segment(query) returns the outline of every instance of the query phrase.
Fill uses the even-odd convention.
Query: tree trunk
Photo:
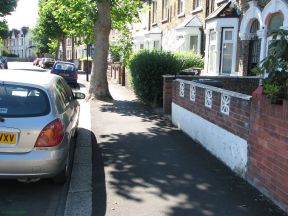
[[[72,63],[74,61],[75,57],[75,52],[74,51],[75,47],[75,43],[74,36],[72,36]]]
[[[60,39],[58,39],[57,44],[55,58],[55,60],[58,60],[59,56],[60,44]]]
[[[62,56],[62,60],[65,61],[66,61],[66,41],[67,37],[64,35],[62,38],[62,52],[63,50]]]
[[[108,101],[112,99],[109,91],[107,77],[107,69],[108,65],[107,63],[109,44],[109,36],[111,29],[111,0],[104,0],[97,3],[98,10],[97,19],[95,22],[94,35],[94,47],[93,64],[90,83],[89,94],[87,98],[89,100],[97,99],[100,100]]]

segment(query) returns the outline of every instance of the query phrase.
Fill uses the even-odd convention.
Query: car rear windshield
[[[75,69],[74,65],[70,64],[62,63],[58,63],[55,65],[55,69],[58,70],[72,71],[76,70]]]
[[[31,87],[16,85],[0,84],[0,117],[27,117],[40,116],[47,115],[50,111],[50,106],[48,98],[45,92],[39,89]]]

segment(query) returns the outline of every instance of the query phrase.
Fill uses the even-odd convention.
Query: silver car
[[[64,183],[70,171],[72,158],[71,157],[73,150],[71,142],[76,133],[79,118],[80,106],[76,99],[81,99],[86,98],[84,94],[79,92],[73,93],[71,89],[62,77],[53,74],[24,71],[0,70],[0,178],[10,178],[28,181],[43,178],[51,178],[58,183]]]

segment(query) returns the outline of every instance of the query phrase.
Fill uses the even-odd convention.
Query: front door
[[[232,64],[233,46],[233,29],[223,29],[222,42],[222,47],[221,66],[221,74],[230,74],[232,69]]]

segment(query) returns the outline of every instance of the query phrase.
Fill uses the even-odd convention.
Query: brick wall
[[[167,86],[171,84],[171,80],[178,78],[180,78],[186,80],[212,79],[220,81],[223,85],[223,89],[227,89],[226,90],[238,92],[243,94],[252,95],[252,93],[258,86],[259,82],[259,78],[245,77],[223,77],[219,76],[215,77],[207,76],[208,77],[202,76],[197,76],[181,75],[173,76],[165,75],[167,76],[163,76],[163,110],[165,114],[171,114],[172,90],[173,89]],[[166,84],[165,83],[165,82],[170,82]]]
[[[163,76],[163,110],[164,114],[171,114],[172,95],[172,87],[173,81],[175,76],[165,75],[167,76]]]
[[[197,83],[182,79],[174,80],[170,75],[168,85],[163,89],[171,92],[171,81],[172,83],[172,100],[174,104],[187,110],[184,117],[184,121],[180,122],[181,128],[191,127],[191,124],[196,124],[199,122],[190,122],[185,126],[183,125],[188,116],[188,112],[196,115],[245,140],[247,140],[248,148],[248,154],[247,169],[242,176],[246,178],[249,182],[288,213],[288,118],[288,100],[284,100],[282,105],[271,104],[271,101],[258,90],[254,92],[251,102],[249,95],[244,95]],[[230,96],[230,106],[229,115],[225,114],[221,111],[221,94]],[[205,89],[212,90],[212,108],[205,107]],[[192,91],[190,89],[191,84],[196,90],[195,101],[192,101],[190,96]],[[217,147],[212,149],[211,153],[219,149],[218,144]],[[221,139],[219,136],[218,139],[216,143],[220,143]],[[178,115],[174,111],[171,116]],[[195,125],[194,129],[200,126]],[[229,155],[229,151],[224,153]],[[196,132],[201,134],[201,131]],[[218,131],[213,131],[214,134]]]
[[[281,207],[288,212],[288,135],[288,100],[284,101],[283,105],[277,105],[271,104],[270,100],[263,96],[260,101],[253,100],[251,111],[251,128],[249,140],[250,142],[250,151],[249,153],[250,157],[248,169],[248,176],[249,182],[258,188],[262,192],[276,202]]]
[[[250,108],[250,104],[249,100],[245,100],[236,97],[230,96],[230,110],[229,115],[223,114],[220,109],[221,103],[221,94],[228,94],[224,91],[214,91],[217,89],[212,87],[204,85],[196,86],[196,99],[194,103],[190,99],[190,84],[185,83],[185,92],[184,97],[179,97],[179,89],[180,81],[173,81],[174,91],[173,89],[172,99],[174,103],[190,111],[215,124],[236,135],[246,140],[248,139],[249,131]],[[205,88],[212,90],[213,99],[211,108],[205,107]]]

